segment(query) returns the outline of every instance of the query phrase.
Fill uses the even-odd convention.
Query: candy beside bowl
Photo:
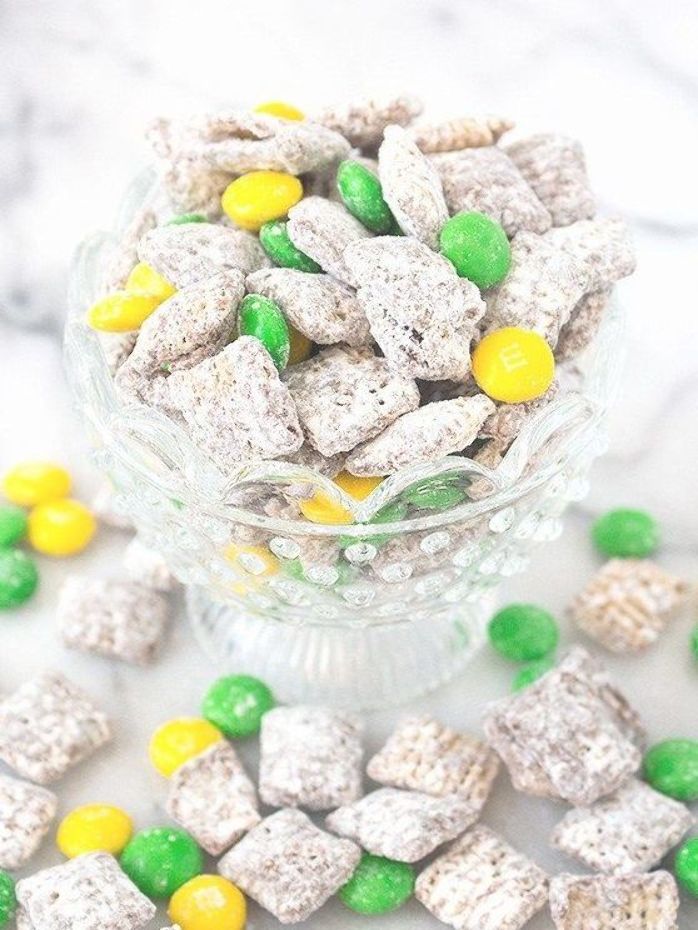
[[[254,673],[270,683],[281,698],[366,707],[399,702],[442,683],[463,667],[482,641],[495,589],[502,579],[525,569],[533,543],[557,538],[562,528],[560,518],[568,502],[585,496],[590,463],[604,449],[604,412],[617,375],[623,323],[617,306],[612,308],[594,345],[579,362],[579,384],[531,418],[496,469],[457,455],[400,471],[359,500],[333,482],[302,466],[269,461],[240,474],[232,484],[221,476],[180,425],[153,409],[122,402],[115,389],[98,335],[85,324],[85,311],[94,301],[114,239],[105,233],[86,241],[78,255],[71,289],[71,312],[66,331],[67,370],[78,406],[88,427],[96,461],[113,482],[119,506],[132,517],[144,541],[162,552],[187,589],[188,610],[202,646],[222,670]],[[285,517],[284,502],[295,496],[306,507],[319,504],[342,516],[332,524],[301,521]],[[137,180],[124,210],[126,220],[154,193],[149,172]]]

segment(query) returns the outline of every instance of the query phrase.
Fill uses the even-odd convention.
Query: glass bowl
[[[586,495],[591,462],[605,449],[605,413],[618,380],[623,332],[622,313],[614,303],[592,348],[575,363],[575,390],[564,393],[527,423],[495,470],[461,456],[449,456],[436,463],[407,469],[385,480],[366,500],[357,503],[320,474],[300,466],[277,462],[241,467],[236,475],[220,475],[177,423],[147,406],[124,402],[116,393],[99,336],[84,323],[85,309],[96,299],[102,274],[122,230],[136,210],[162,197],[151,170],[141,173],[128,192],[116,230],[91,236],[79,248],[72,276],[65,339],[67,374],[78,409],[86,424],[96,462],[114,484],[117,507],[132,519],[145,543],[161,551],[187,590],[188,611],[201,644],[222,672],[249,672],[266,680],[281,699],[366,708],[401,702],[441,684],[462,669],[481,644],[497,587],[503,579],[525,569],[534,544],[558,538],[564,508]],[[297,501],[319,490],[352,512],[354,525],[321,525],[295,519]]]

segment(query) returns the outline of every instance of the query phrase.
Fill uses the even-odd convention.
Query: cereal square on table
[[[484,807],[499,769],[499,757],[484,741],[467,734],[458,732],[442,724],[431,716],[404,718],[380,751],[371,758],[367,766],[367,774],[375,781],[386,785],[418,791],[438,796],[457,794],[464,797],[478,812]]]
[[[685,599],[687,585],[649,560],[613,559],[604,565],[572,603],[570,613],[580,629],[610,651],[622,653],[635,653],[644,650],[656,641]]]
[[[642,756],[636,743],[641,741],[641,732],[636,717],[620,694],[610,686],[604,675],[585,650],[577,647],[556,667],[522,692],[494,703],[486,714],[484,726],[487,739],[506,764],[515,788],[534,795],[563,800],[575,806],[587,805],[617,789],[639,768]]]
[[[613,794],[585,808],[579,808],[569,811],[555,828],[551,837],[552,845],[595,871],[612,873],[641,872],[652,868],[678,843],[694,821],[690,811],[685,805],[656,791],[649,786],[632,778]]]
[[[87,695],[60,673],[47,672],[27,682],[0,703],[0,759],[21,775],[40,784],[46,784],[57,780],[71,768],[111,739],[111,729],[107,716],[96,709]]]
[[[272,914],[282,923],[296,923],[306,919],[326,902],[352,875],[361,855],[360,849],[353,842],[333,836],[316,827],[303,812],[286,808],[266,818],[229,851],[218,863],[219,872]]]
[[[338,808],[326,818],[326,825],[332,831],[355,840],[370,853],[404,862],[416,862],[428,856],[434,849],[459,835],[477,820],[479,812],[465,799],[456,795],[437,797],[419,792],[390,788],[381,788],[365,796],[354,804]]]
[[[247,775],[232,745],[222,739],[177,769],[171,778],[166,808],[169,815],[193,836],[206,851],[215,856],[220,855],[260,821],[254,785]]]
[[[362,764],[361,723],[352,715],[322,707],[297,706],[275,708],[262,717],[260,740],[260,767],[259,786],[260,796],[266,804],[277,807],[302,807],[313,811],[326,810],[350,803],[360,797],[362,784]]]
[[[57,800],[54,794],[48,790],[0,773],[0,868],[12,870],[19,868],[36,852],[47,832],[56,814]]]
[[[124,581],[96,579],[74,575],[66,580],[60,591],[57,612],[59,628],[63,642],[70,648],[138,664],[146,664],[153,659],[164,634],[169,614],[169,604],[161,594],[139,584]]]
[[[610,875],[581,875],[561,874],[552,879],[550,890],[550,904],[553,921],[557,930],[663,930],[678,930],[677,918],[679,903],[678,890],[673,876],[664,870],[646,874]]]
[[[519,930],[545,905],[548,893],[548,878],[545,872],[487,827],[480,825],[470,830],[445,853],[432,862],[418,877],[415,892],[417,899],[439,920],[459,930]]]
[[[61,865],[44,870],[19,882],[16,889],[18,901],[32,925],[39,930],[141,930],[155,914],[155,905],[144,896],[121,870],[113,857],[103,852],[80,856]]]

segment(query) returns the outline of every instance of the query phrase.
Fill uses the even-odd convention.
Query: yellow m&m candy
[[[288,365],[293,365],[306,360],[309,358],[313,348],[313,342],[297,330],[291,325],[289,325],[289,342],[290,348],[289,352]]]
[[[305,114],[300,110],[292,105],[282,101],[269,101],[258,105],[254,108],[254,112],[265,114],[288,120],[297,121],[301,121],[305,119]]]
[[[126,281],[125,290],[130,293],[144,293],[158,297],[163,301],[174,295],[177,291],[172,284],[145,262],[138,262],[131,271]]]
[[[477,385],[494,400],[512,404],[533,400],[546,392],[552,383],[555,372],[555,363],[553,353],[545,339],[536,332],[513,327],[494,331],[482,339],[474,351],[472,358],[472,372]]]
[[[26,462],[16,466],[4,475],[2,482],[2,489],[4,494],[12,503],[25,507],[30,507],[66,496],[70,492],[71,484],[71,478],[68,472],[61,467],[52,463],[42,462]]]
[[[221,199],[222,208],[229,218],[239,227],[257,232],[265,222],[285,216],[292,207],[301,200],[304,190],[299,179],[291,175],[276,171],[261,170],[251,172],[236,179],[226,188]]]
[[[243,894],[235,885],[220,876],[203,874],[191,879],[179,888],[171,898],[168,910],[169,918],[183,930],[242,930],[246,920],[246,902]]]
[[[152,736],[149,746],[149,758],[155,769],[163,776],[169,777],[183,764],[223,738],[220,730],[203,718],[176,718],[161,725]]]
[[[97,331],[116,333],[138,330],[143,323],[157,308],[164,298],[155,294],[143,292],[133,293],[125,290],[113,292],[96,303],[88,310],[86,319],[89,326]]]
[[[83,550],[93,538],[97,526],[96,521],[89,509],[80,502],[67,498],[41,503],[31,511],[28,518],[28,538],[31,545],[42,554],[59,557],[73,555]]]
[[[350,511],[341,504],[333,500],[325,493],[318,490],[312,497],[299,503],[300,510],[306,518],[312,522],[323,524],[348,525],[355,521]],[[350,496],[360,501],[368,497],[384,479],[379,477],[360,477],[354,476],[347,472],[342,472],[334,478],[333,482]]]
[[[278,573],[279,569],[278,559],[270,552],[262,546],[240,545],[233,543],[228,546],[225,551],[225,557],[231,562],[252,576],[261,577],[269,577]]]
[[[59,826],[56,841],[59,850],[68,858],[73,858],[87,853],[104,852],[117,856],[121,853],[130,839],[133,831],[133,825],[130,817],[121,809],[110,805],[100,804],[88,804],[75,809],[65,817]]]

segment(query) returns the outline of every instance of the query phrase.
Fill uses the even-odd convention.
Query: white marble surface
[[[525,129],[557,127],[584,139],[594,182],[606,211],[622,212],[633,221],[639,256],[639,272],[620,290],[630,318],[625,386],[613,416],[611,451],[595,468],[592,495],[570,515],[562,541],[537,552],[531,572],[510,584],[504,595],[538,601],[559,613],[596,564],[586,536],[591,514],[622,502],[651,508],[664,526],[663,564],[694,578],[698,516],[698,376],[694,279],[698,218],[695,176],[698,97],[698,16],[691,0],[662,4],[613,0],[527,3],[522,0],[395,0],[228,2],[221,0],[104,0],[10,0],[0,11],[0,315],[0,470],[17,459],[37,456],[61,459],[75,471],[79,493],[87,498],[95,482],[62,378],[58,336],[70,253],[83,234],[111,217],[125,184],[143,157],[139,135],[152,114],[186,112],[211,102],[245,102],[282,96],[308,109],[355,92],[394,89],[417,91],[435,114],[486,109],[514,116]],[[116,719],[117,741],[59,786],[62,812],[77,803],[101,799],[124,805],[142,827],[162,820],[163,786],[147,766],[145,748],[150,731],[162,718],[194,712],[213,671],[197,650],[181,615],[159,663],[147,672],[67,653],[56,644],[53,615],[56,589],[68,568],[115,571],[125,539],[105,529],[89,552],[68,564],[42,562],[42,588],[34,603],[0,623],[0,691],[10,689],[47,665],[59,666],[88,688]],[[609,661],[647,721],[652,740],[672,735],[698,737],[695,716],[698,670],[689,660],[686,641],[692,618],[686,613],[654,651],[644,658]],[[553,805],[515,796],[502,777],[485,819],[552,871],[575,867],[547,849],[546,836],[561,811]],[[477,729],[483,703],[507,690],[512,670],[484,653],[465,677],[414,706],[432,710],[454,725]],[[438,927],[415,902],[394,917],[372,922],[382,930]],[[364,924],[332,903],[308,925],[326,930]],[[388,709],[369,720],[369,746],[377,746],[399,714]],[[249,926],[269,930],[277,924],[253,907]],[[698,921],[698,903],[685,903],[682,928]],[[49,842],[33,866],[57,860]],[[530,925],[535,930],[550,926],[544,915]],[[254,766],[254,747],[244,753]]]

